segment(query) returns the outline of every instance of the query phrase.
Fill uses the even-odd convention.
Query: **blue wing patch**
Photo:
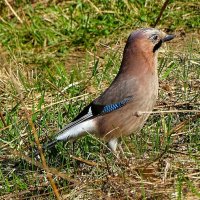
[[[131,98],[127,98],[125,99],[120,102],[119,102],[112,104],[104,106],[104,107],[101,113],[102,114],[108,113],[118,109],[122,107],[131,100],[129,99]]]

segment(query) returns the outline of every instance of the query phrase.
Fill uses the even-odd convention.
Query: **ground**
[[[199,95],[200,87],[200,58],[199,54],[200,42],[200,23],[199,14],[200,4],[197,0],[189,1],[170,1],[156,27],[166,32],[175,34],[176,38],[161,49],[159,53],[159,97],[154,110],[140,133],[121,139],[121,149],[118,157],[107,149],[104,143],[90,135],[80,139],[74,143],[58,144],[54,150],[45,152],[45,159],[42,164],[40,159],[34,157],[34,149],[38,140],[41,144],[51,139],[56,132],[76,116],[84,106],[97,96],[111,83],[119,68],[123,50],[126,40],[131,31],[141,27],[153,26],[165,1],[146,1],[142,0],[128,1],[51,1],[5,1],[0,2],[0,35],[1,40],[0,53],[0,164],[0,199],[55,199],[56,188],[63,199],[193,199],[200,199],[200,99]],[[56,187],[51,187],[54,181]]]

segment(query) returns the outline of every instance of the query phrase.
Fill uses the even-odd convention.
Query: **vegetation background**
[[[122,148],[119,159],[106,149],[105,144],[90,135],[80,139],[76,143],[59,144],[51,151],[45,153],[45,159],[42,166],[40,159],[36,159],[33,154],[38,135],[41,144],[51,139],[57,131],[75,117],[86,104],[96,97],[111,83],[119,68],[123,50],[126,40],[130,32],[138,28],[153,26],[161,10],[164,0],[123,0],[119,1],[93,0],[64,1],[60,0],[1,0],[0,5],[0,170],[0,199],[59,199],[59,194],[65,199],[190,199],[194,200],[200,198],[200,120],[199,116],[200,100],[199,96],[200,90],[200,51],[200,18],[199,14],[200,4],[199,0],[170,0],[168,5],[156,27],[167,32],[176,34],[176,39],[164,46],[159,53],[159,78],[160,82],[159,97],[155,109],[155,113],[151,115],[141,133],[127,138],[122,138]]]

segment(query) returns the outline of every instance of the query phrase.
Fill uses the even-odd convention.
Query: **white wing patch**
[[[55,138],[58,142],[58,140],[61,141],[63,140],[64,141],[72,139],[75,139],[81,136],[83,136],[87,134],[88,132],[91,133],[95,131],[96,129],[96,124],[94,119],[89,119],[91,120],[87,120],[80,123],[70,128],[65,130],[59,135]]]

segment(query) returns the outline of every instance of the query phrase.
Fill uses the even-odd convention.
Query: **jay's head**
[[[165,33],[157,29],[151,28],[142,28],[132,33],[129,37],[127,43],[127,47],[132,49],[132,51],[144,52],[149,53],[156,53],[158,49],[162,46],[162,44],[173,39],[176,36],[172,35],[168,35]]]

